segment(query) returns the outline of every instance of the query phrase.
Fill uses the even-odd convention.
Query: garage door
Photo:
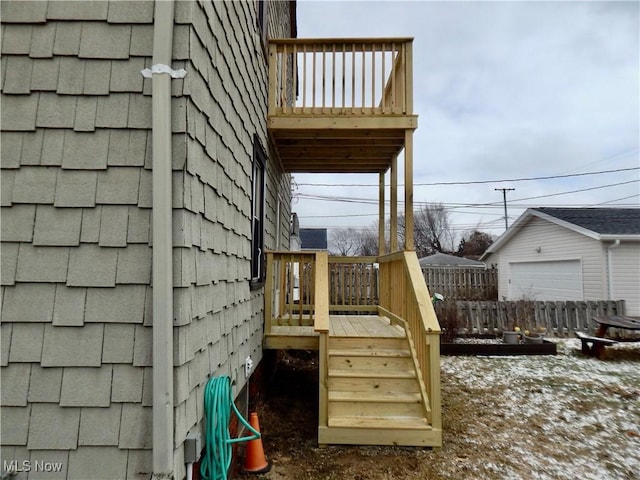
[[[581,262],[577,260],[564,261],[526,262],[509,263],[509,295],[512,300],[524,298],[535,300],[583,300],[583,287]]]

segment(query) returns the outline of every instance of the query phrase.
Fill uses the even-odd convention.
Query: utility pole
[[[494,190],[503,192],[504,212],[505,225],[505,229],[508,229],[508,220],[507,211],[506,192],[508,191],[512,191],[516,189],[512,188],[495,188]]]

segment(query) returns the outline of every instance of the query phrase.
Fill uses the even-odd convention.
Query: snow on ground
[[[485,478],[580,479],[640,479],[640,343],[626,343],[607,348],[607,359],[601,360],[581,355],[579,341],[575,339],[550,339],[558,344],[558,356],[476,357],[449,356],[441,358],[443,387],[443,408],[447,415],[447,401],[463,403],[468,418],[463,432],[456,436],[456,451],[476,452],[465,459],[471,475]],[[448,399],[445,392],[464,392]],[[448,421],[445,415],[445,432]],[[448,415],[456,415],[455,409]],[[486,453],[481,462],[483,449]]]

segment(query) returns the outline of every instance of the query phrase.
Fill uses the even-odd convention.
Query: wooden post
[[[277,68],[276,64],[277,56],[277,44],[269,44],[269,77],[268,108],[268,115],[274,115],[276,111],[276,81],[277,79],[276,74]]]
[[[384,233],[385,227],[385,174],[386,173],[382,172],[379,175],[379,217],[378,224],[379,222],[378,241],[378,255],[384,255],[386,247],[385,242],[385,235]]]
[[[404,94],[405,92],[406,112],[408,114],[413,114],[413,75],[412,52],[412,42],[407,42],[405,48],[405,83]]]
[[[390,189],[391,193],[390,217],[390,253],[397,252],[398,250],[398,216],[397,193],[397,187],[398,183],[397,178],[397,156],[393,156],[391,164],[391,170]]]
[[[405,130],[405,150],[404,154],[405,160],[404,174],[405,178],[405,186],[404,188],[405,194],[405,250],[414,250],[414,234],[413,205],[413,130]]]
[[[329,322],[329,296],[328,273],[328,256],[326,252],[317,252],[315,259],[315,313],[314,330],[319,333],[319,374],[320,378],[319,391],[319,427],[326,427],[328,424],[328,391],[327,387],[328,377],[328,344]]]

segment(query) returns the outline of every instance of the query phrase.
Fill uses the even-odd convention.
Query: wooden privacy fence
[[[442,328],[451,331],[474,333],[491,333],[512,330],[515,325],[524,330],[544,330],[548,335],[563,337],[571,335],[576,331],[595,334],[596,325],[591,319],[596,316],[621,315],[625,312],[625,300],[611,301],[538,301],[520,300],[516,301],[447,301],[436,304],[436,310]],[[623,337],[623,332],[612,332],[619,334]]]
[[[422,272],[429,290],[431,294],[439,293],[449,300],[498,300],[498,273],[497,269],[487,269],[475,267],[437,266],[422,267]]]

